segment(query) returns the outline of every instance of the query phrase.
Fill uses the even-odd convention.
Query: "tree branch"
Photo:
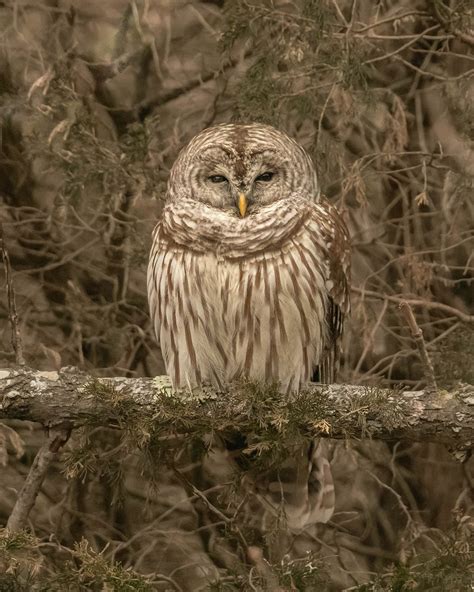
[[[16,363],[22,366],[26,364],[26,363],[23,353],[23,349],[16,304],[15,292],[12,279],[11,265],[8,251],[6,248],[4,241],[2,225],[0,223],[0,249],[5,270],[5,276],[7,287],[8,313],[11,327],[12,343],[15,354]]]
[[[407,321],[412,336],[417,346],[427,384],[426,390],[432,393],[436,393],[438,390],[433,365],[429,356],[424,338],[422,329],[419,327],[412,310],[409,304],[405,301],[399,305]]]
[[[358,294],[363,298],[367,297],[368,298],[380,300],[385,300],[399,304],[405,302],[411,306],[424,308],[428,310],[438,310],[452,316],[456,317],[462,322],[470,324],[474,324],[474,315],[470,315],[460,310],[440,302],[431,301],[423,299],[410,298],[406,296],[396,296],[370,290],[364,288],[352,287],[351,291]]]
[[[6,529],[11,532],[16,532],[25,528],[30,513],[50,465],[56,457],[60,448],[67,440],[69,436],[68,430],[55,429],[51,430],[47,441],[42,445],[37,454],[30,469],[26,479],[20,491],[16,502],[7,522]]]
[[[233,384],[221,392],[208,388],[195,392],[171,393],[169,378],[94,378],[70,367],[57,372],[43,372],[24,367],[0,370],[0,418],[36,421],[47,427],[76,427],[87,424],[117,427],[131,430],[133,426],[145,426],[142,430],[198,437],[209,432],[255,434],[259,442],[278,442],[280,437],[287,443],[299,436],[306,437],[359,438],[368,437],[387,440],[402,439],[417,441],[435,441],[460,450],[471,449],[474,441],[474,385],[465,385],[452,392],[396,391],[359,386],[310,384],[301,393],[290,398],[279,396],[276,388],[260,387],[252,383]]]

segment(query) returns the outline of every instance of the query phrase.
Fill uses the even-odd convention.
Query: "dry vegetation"
[[[151,230],[160,211],[168,171],[180,147],[198,131],[214,123],[233,120],[269,121],[298,138],[314,156],[326,196],[341,208],[350,227],[354,251],[353,306],[342,379],[358,385],[423,388],[425,379],[416,346],[399,303],[409,301],[422,330],[440,388],[474,382],[473,272],[474,216],[474,14],[469,0],[135,0],[5,0],[0,3],[0,207],[4,238],[10,254],[25,358],[30,366],[50,371],[70,364],[97,376],[153,376],[163,372],[162,360],[152,335],[145,296],[145,270]],[[472,461],[459,464],[445,448],[436,444],[363,441],[328,446],[337,485],[337,509],[332,523],[285,540],[287,554],[271,557],[277,530],[263,536],[239,507],[237,489],[221,485],[227,478],[198,463],[203,445],[193,441],[175,451],[158,443],[137,448],[137,440],[117,431],[90,427],[74,433],[43,485],[26,530],[0,538],[0,590],[178,590],[337,590],[380,591],[471,590],[473,564]],[[0,523],[5,523],[44,434],[37,425],[13,421],[0,425]],[[7,289],[0,299],[0,359],[4,367],[14,364],[8,321]],[[261,556],[269,550],[271,567]]]

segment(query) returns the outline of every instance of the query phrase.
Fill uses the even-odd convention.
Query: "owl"
[[[282,396],[290,396],[311,380],[327,383],[334,382],[340,355],[344,320],[349,310],[350,247],[347,229],[338,211],[321,197],[316,171],[311,159],[299,144],[284,133],[270,126],[259,124],[225,124],[207,129],[195,136],[180,153],[171,170],[163,214],[154,231],[147,276],[148,295],[152,321],[168,374],[175,389],[211,384],[221,389],[228,382],[241,378],[279,385]],[[275,508],[283,506],[290,528],[298,529],[330,519],[334,505],[334,487],[328,462],[315,442],[255,483],[255,489],[268,505]]]

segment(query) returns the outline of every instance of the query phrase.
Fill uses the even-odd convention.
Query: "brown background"
[[[202,128],[224,121],[266,121],[299,139],[315,159],[325,195],[341,208],[350,228],[353,246],[353,310],[347,333],[342,380],[355,384],[424,387],[423,374],[415,346],[397,303],[404,297],[411,301],[442,387],[473,381],[474,332],[466,317],[472,310],[474,150],[473,15],[468,2],[307,0],[289,2],[152,0],[128,3],[120,0],[62,2],[8,0],[0,3],[0,208],[5,239],[12,262],[22,336],[28,365],[47,370],[70,364],[96,375],[152,376],[164,372],[147,313],[145,277],[150,235],[162,205],[168,171],[180,147]],[[235,584],[230,570],[240,562],[237,555],[225,566],[212,549],[210,528],[200,530],[202,517],[164,467],[159,468],[159,490],[145,486],[140,457],[115,434],[98,431],[88,440],[84,434],[74,435],[67,449],[86,451],[92,439],[96,456],[90,471],[72,470],[59,463],[44,485],[29,526],[44,543],[53,532],[54,544],[31,551],[29,569],[36,566],[44,578],[60,572],[68,554],[55,543],[71,548],[84,537],[98,552],[109,542],[103,556],[154,577],[153,589],[204,590],[209,579],[224,578],[231,589],[252,589],[247,581]],[[420,552],[436,553],[469,540],[471,464],[458,465],[445,449],[432,444],[368,443],[337,446],[331,451],[339,501],[334,524],[296,542],[293,557],[313,549],[329,570],[335,591],[375,578],[375,572],[394,574],[393,562],[417,563]],[[39,427],[17,422],[0,429],[0,522],[5,522],[42,436]],[[6,294],[0,301],[0,357],[3,366],[13,365]],[[78,589],[112,589],[76,573]],[[444,589],[460,589],[466,580],[449,580]]]

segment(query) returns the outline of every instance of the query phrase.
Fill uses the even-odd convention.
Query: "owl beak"
[[[244,193],[239,193],[237,203],[241,218],[245,217],[248,203],[247,198]]]

